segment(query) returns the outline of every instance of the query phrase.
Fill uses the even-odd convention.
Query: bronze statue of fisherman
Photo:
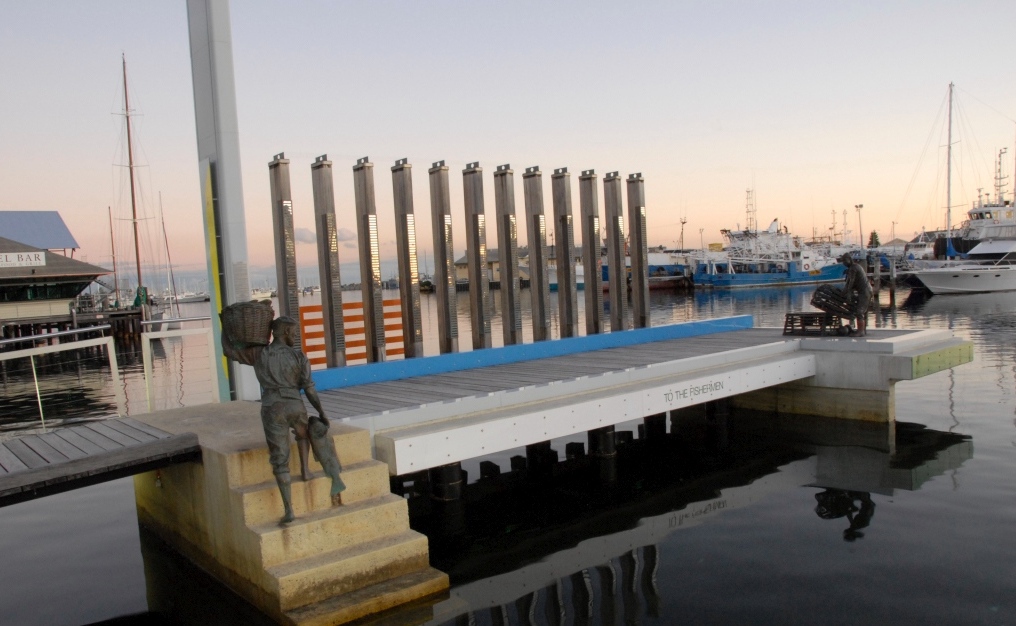
[[[854,259],[850,253],[844,253],[840,259],[842,264],[846,267],[844,291],[855,320],[856,330],[851,333],[855,336],[862,337],[866,336],[867,313],[873,292],[868,280],[865,269]]]
[[[308,450],[312,449],[315,457],[332,480],[330,493],[333,506],[339,504],[339,495],[345,488],[339,474],[341,470],[332,438],[328,436],[329,424],[312,380],[309,360],[295,343],[297,322],[290,317],[278,317],[271,322],[272,342],[268,345],[249,345],[228,335],[227,325],[223,323],[222,344],[224,354],[229,358],[240,363],[253,366],[262,390],[261,418],[270,455],[269,459],[281,494],[285,510],[279,524],[288,524],[295,519],[291,501],[290,452],[289,429],[294,432],[299,453],[302,479],[307,482],[312,478],[308,463]],[[301,395],[301,389],[319,414],[309,418]]]

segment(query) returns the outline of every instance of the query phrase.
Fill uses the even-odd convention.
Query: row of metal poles
[[[630,296],[634,328],[649,327],[648,257],[644,181],[640,173],[631,174],[626,181],[630,237],[626,244],[622,198],[622,179],[614,171],[603,178],[611,331],[624,330]],[[327,367],[337,367],[346,364],[332,163],[322,154],[311,166]],[[369,363],[385,360],[384,318],[373,166],[366,156],[353,166],[356,217],[367,359]],[[419,282],[411,164],[401,158],[392,167],[398,270],[405,357],[423,357]],[[439,345],[441,354],[459,351],[455,300],[456,280],[448,171],[444,161],[438,161],[428,170],[435,265],[434,282],[438,316]],[[462,170],[463,180],[472,349],[491,348],[491,311],[482,169],[475,161]],[[500,290],[504,346],[523,343],[518,244],[513,171],[508,164],[496,167],[494,175]],[[551,175],[560,334],[561,338],[578,336],[576,266],[570,172],[560,167]],[[526,168],[522,178],[528,235],[530,284],[534,341],[550,339],[547,225],[544,210],[542,171],[537,166]],[[299,311],[292,201],[288,159],[280,152],[269,164],[280,314],[298,318]],[[595,171],[586,169],[579,177],[586,335],[604,332],[599,199]],[[626,257],[630,257],[630,276],[626,269]]]

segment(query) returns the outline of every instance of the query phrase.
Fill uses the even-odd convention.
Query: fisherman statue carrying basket
[[[221,312],[222,328],[221,342],[225,356],[237,362],[252,366],[262,389],[261,417],[269,452],[269,458],[282,498],[285,510],[280,524],[288,524],[295,519],[291,500],[290,453],[290,429],[295,435],[299,454],[302,480],[309,481],[312,477],[308,463],[310,449],[332,482],[330,493],[333,506],[339,504],[339,495],[345,488],[340,476],[340,467],[332,438],[328,436],[329,424],[312,380],[309,360],[295,343],[297,322],[288,316],[273,319],[274,313],[269,301],[251,302],[229,305]],[[301,389],[318,413],[316,417],[309,417],[301,395]],[[267,341],[271,332],[272,342]]]

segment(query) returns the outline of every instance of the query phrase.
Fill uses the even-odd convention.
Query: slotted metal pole
[[[628,294],[624,231],[624,219],[622,211],[621,180],[616,172],[610,172],[604,178],[604,200],[606,223],[606,238],[610,309],[611,331],[624,330],[625,325]]]
[[[391,169],[392,174],[396,224],[396,240],[403,333],[404,354],[406,358],[423,357],[423,345],[418,264],[416,237],[416,228],[412,192],[412,165],[408,163],[408,159],[399,159]]]
[[[582,228],[585,308],[586,330],[587,335],[603,333],[603,306],[600,227],[598,193],[596,185],[597,176],[593,170],[584,170],[579,177],[580,207],[582,219]]]
[[[312,183],[316,228],[318,265],[321,291],[322,321],[323,325],[327,368],[340,367],[346,365],[346,358],[337,220],[335,212],[334,190],[332,162],[327,159],[327,154],[317,157],[311,167]]]
[[[466,254],[469,284],[469,295],[473,349],[490,348],[492,344],[489,296],[489,280],[487,268],[487,253],[482,174],[482,170],[478,162],[468,163],[463,172],[464,200],[467,236],[467,249]]]
[[[631,261],[631,292],[633,328],[648,328],[650,323],[647,226],[644,187],[644,181],[640,173],[629,174],[627,181],[628,214],[629,230],[629,254]]]
[[[41,398],[41,392],[38,381],[34,359],[34,355],[30,355],[30,361],[33,377],[33,381],[37,398],[37,402],[41,423],[44,430],[46,428],[43,408]]]
[[[556,268],[560,334],[561,338],[578,336],[576,264],[574,256],[574,233],[570,179],[570,174],[566,168],[559,168],[554,170],[552,177],[552,198],[553,202]]]
[[[456,310],[456,275],[454,261],[453,233],[449,194],[448,168],[443,161],[438,161],[428,170],[430,187],[431,210],[435,268],[434,281],[437,304],[439,349],[441,354],[458,352],[458,330]]]
[[[284,153],[278,153],[269,164],[270,181],[272,201],[272,216],[274,236],[277,283],[277,294],[280,316],[286,316],[299,321],[298,280],[296,267],[295,234],[289,168],[290,161],[284,157]],[[296,327],[297,340],[299,344],[299,326]]]
[[[551,338],[549,303],[549,283],[547,273],[548,260],[547,227],[543,201],[542,174],[538,166],[527,167],[523,175],[524,198],[527,221],[530,280],[530,291],[534,341],[543,341]]]
[[[382,283],[379,254],[379,245],[373,173],[373,164],[369,162],[369,157],[362,157],[353,168],[362,295],[367,362],[382,362],[386,359],[384,327]]]
[[[523,343],[522,330],[517,234],[517,220],[515,208],[513,171],[508,164],[497,166],[494,176],[495,208],[498,224],[499,268],[499,277],[504,346]]]

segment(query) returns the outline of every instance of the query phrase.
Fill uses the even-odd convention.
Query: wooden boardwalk
[[[0,442],[0,507],[153,469],[173,463],[200,458],[197,436],[189,433],[174,435],[129,418],[120,418],[93,422],[37,435],[29,435]]]

